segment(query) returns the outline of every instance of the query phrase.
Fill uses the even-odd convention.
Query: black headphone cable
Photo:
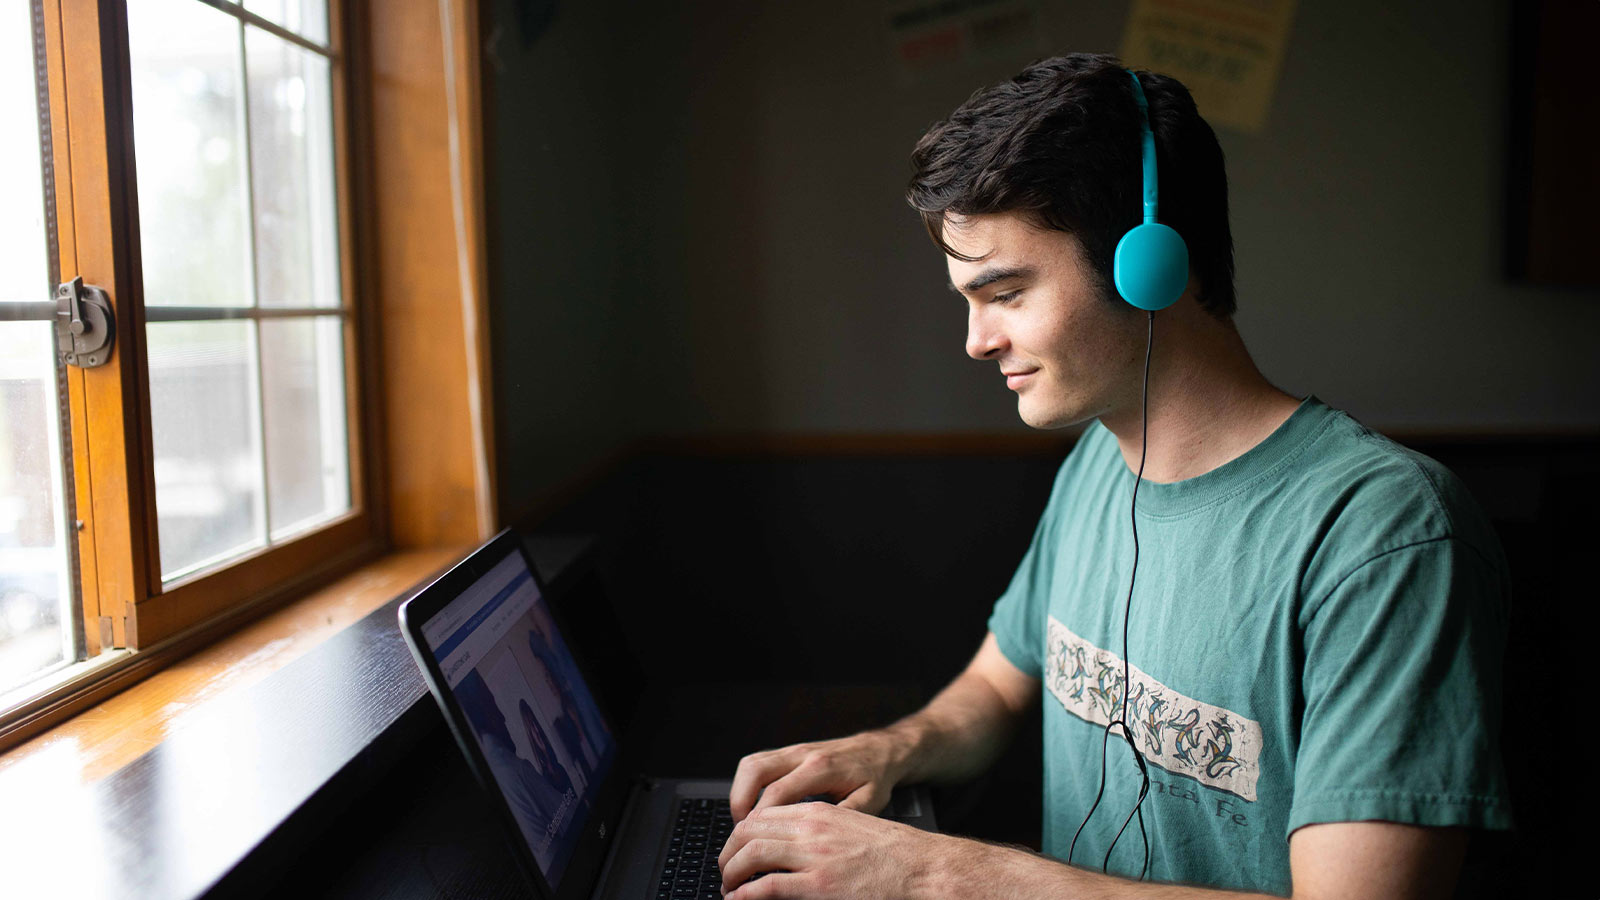
[[[1138,880],[1143,880],[1148,870],[1150,850],[1142,813],[1142,805],[1148,795],[1150,783],[1146,764],[1136,744],[1127,720],[1127,711],[1130,688],[1130,669],[1128,648],[1129,620],[1139,557],[1139,548],[1136,511],[1137,495],[1144,471],[1148,444],[1148,408],[1150,364],[1153,346],[1153,328],[1154,314],[1147,311],[1147,345],[1143,373],[1141,404],[1141,458],[1130,505],[1130,521],[1132,528],[1134,559],[1125,606],[1122,639],[1123,681],[1120,716],[1105,725],[1102,747],[1102,766],[1098,791],[1089,811],[1075,833],[1069,848],[1067,863],[1071,864],[1077,840],[1099,806],[1105,791],[1107,776],[1107,759],[1111,729],[1120,725],[1123,736],[1132,752],[1141,776],[1141,786],[1135,806],[1125,819],[1107,850],[1102,865],[1102,872],[1108,871],[1112,851],[1131,821],[1137,818],[1144,853]]]

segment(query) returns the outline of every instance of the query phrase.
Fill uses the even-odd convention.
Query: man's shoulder
[[[1365,426],[1347,414],[1333,409],[1328,423],[1298,463],[1296,476],[1312,489],[1322,491],[1341,513],[1376,516],[1387,523],[1395,533],[1418,539],[1473,536],[1486,522],[1477,504],[1459,478],[1444,465]]]
[[[1348,569],[1389,553],[1441,542],[1454,543],[1484,559],[1492,568],[1504,568],[1498,542],[1489,519],[1458,477],[1444,465],[1365,426],[1346,413],[1331,409],[1328,422],[1284,477],[1282,502],[1292,504],[1315,518],[1319,555],[1339,569]]]

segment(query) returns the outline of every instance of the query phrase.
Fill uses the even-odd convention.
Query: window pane
[[[245,9],[319,44],[326,44],[328,39],[328,13],[326,0],[244,0]]]
[[[135,143],[145,302],[151,306],[247,306],[252,304],[240,21],[194,0],[141,0],[128,5]]]
[[[77,659],[76,604],[71,578],[58,380],[52,325],[43,321],[0,321],[0,696],[52,668]],[[0,196],[7,198],[0,206],[0,302],[50,300],[49,245],[45,219],[44,164],[41,151],[31,3],[0,3]]]
[[[327,317],[266,320],[261,322],[261,353],[272,539],[277,540],[348,511],[350,504],[344,392],[343,323],[339,317]]]
[[[330,61],[316,53],[194,0],[143,0],[129,6],[135,125],[146,301],[149,306],[217,306],[336,309],[342,305]],[[181,578],[336,517],[350,509],[342,316],[224,322],[153,320],[147,325],[162,579]],[[318,41],[326,41],[326,4],[302,0],[247,4],[249,10]]]
[[[330,79],[327,59],[251,26],[246,29],[246,47],[258,296],[260,306],[333,307],[339,306],[339,246],[337,233]]]
[[[69,583],[64,503],[53,330],[48,322],[0,322],[0,695],[50,667],[76,658],[73,637],[73,598]]]
[[[169,581],[265,544],[259,399],[253,321],[209,321],[147,324],[154,466],[162,578]]]
[[[51,299],[47,263],[37,92],[35,83],[32,22],[28,3],[12,1],[0,7],[0,181],[6,201],[0,205],[0,302],[43,301]]]

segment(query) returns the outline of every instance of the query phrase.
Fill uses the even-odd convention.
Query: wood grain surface
[[[126,765],[184,727],[187,720],[211,699],[256,683],[387,602],[418,581],[463,556],[461,548],[396,553],[364,567],[300,601],[275,612],[0,756],[0,788],[32,773],[46,771],[80,785],[95,782]]]
[[[461,556],[458,550],[403,554],[384,566],[370,567],[317,594],[314,602],[288,609],[139,685],[124,702],[83,719],[80,730],[52,731],[5,758],[0,791],[0,897],[191,898],[204,895],[235,896],[281,878],[339,811],[367,791],[440,720],[398,628],[397,607],[434,571]],[[535,566],[556,592],[566,573],[583,570],[593,542],[584,537],[529,542]],[[186,689],[172,681],[185,673],[191,677]]]
[[[370,181],[371,254],[369,276],[382,320],[376,323],[380,338],[384,420],[387,432],[385,477],[392,545],[402,548],[473,543],[488,538],[492,512],[483,508],[487,474],[475,445],[473,408],[476,371],[469,356],[468,320],[476,322],[476,306],[463,294],[462,261],[475,268],[476,247],[458,255],[449,135],[451,125],[440,11],[436,3],[362,3],[364,48],[358,73],[363,80],[365,128],[371,148]],[[470,242],[476,231],[469,227],[463,237]]]

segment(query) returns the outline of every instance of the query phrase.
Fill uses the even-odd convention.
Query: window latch
[[[71,282],[59,284],[56,289],[56,309],[55,322],[58,350],[64,364],[86,368],[100,366],[109,361],[115,340],[115,318],[107,293],[99,287],[84,284],[81,277],[75,277]]]

